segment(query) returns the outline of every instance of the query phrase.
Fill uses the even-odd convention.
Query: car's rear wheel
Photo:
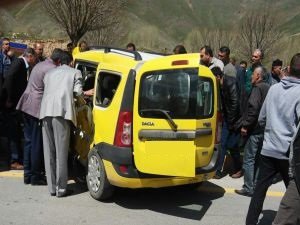
[[[108,180],[106,174],[104,165],[101,158],[94,148],[92,149],[88,157],[88,170],[86,178],[87,182],[87,184],[90,194],[94,199],[99,200],[105,200],[109,198],[113,195],[114,190],[114,186],[111,185]]]

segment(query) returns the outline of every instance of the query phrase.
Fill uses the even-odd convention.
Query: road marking
[[[12,170],[10,171],[0,172],[0,177],[4,177],[19,178],[23,178],[23,171]]]
[[[205,186],[200,186],[198,189],[199,191],[211,193],[223,193],[224,191],[224,194],[237,194],[233,191],[236,189],[232,188],[224,188],[220,186],[221,187],[211,187],[207,186],[203,185]],[[19,178],[23,178],[23,171],[13,170],[10,171],[0,172],[0,177]],[[272,197],[283,197],[284,193],[285,192],[273,191],[268,191],[267,194],[267,196]]]

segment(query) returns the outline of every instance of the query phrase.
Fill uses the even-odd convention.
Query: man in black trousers
[[[299,119],[300,121],[300,116],[298,113],[298,123],[297,130],[296,134],[293,139],[290,146],[290,155],[289,159],[290,163],[290,167],[289,174],[291,179],[289,185],[283,198],[280,204],[279,209],[275,218],[273,225],[300,225],[300,213],[299,215],[300,209],[300,126]],[[300,77],[300,54],[298,54],[298,63],[293,64],[290,69],[291,73]]]
[[[290,145],[297,131],[297,124],[299,123],[300,107],[300,53],[298,53],[292,57],[290,65],[290,71],[289,75],[283,78],[278,84],[274,85],[270,88],[262,107],[258,121],[260,126],[264,128],[264,140],[260,155],[259,168],[257,182],[249,207],[246,220],[246,225],[256,225],[260,214],[262,210],[264,200],[268,189],[271,184],[274,177],[277,173],[280,173],[287,188],[289,185],[289,153]],[[278,224],[300,224],[298,223],[287,223],[282,220],[283,223],[275,223]],[[295,216],[299,215],[299,210],[296,214]]]
[[[21,141],[21,135],[22,131],[20,126],[21,114],[16,110],[16,106],[19,100],[26,88],[29,75],[29,68],[35,64],[36,60],[36,54],[33,48],[28,48],[23,52],[23,57],[17,58],[13,61],[4,79],[4,83],[2,93],[2,97],[4,101],[4,120],[6,124],[9,144],[9,149],[11,156],[11,169],[16,169],[18,170],[23,169],[23,165]]]

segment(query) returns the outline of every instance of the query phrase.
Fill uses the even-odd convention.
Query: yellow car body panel
[[[195,169],[198,167],[202,167],[208,165],[212,156],[214,147],[214,141],[217,110],[217,105],[216,82],[210,70],[206,67],[199,65],[199,54],[189,54],[187,55],[177,55],[156,59],[146,62],[138,73],[136,80],[136,84],[139,84],[142,75],[150,71],[159,71],[183,69],[193,68],[197,68],[199,77],[211,79],[215,93],[214,96],[214,110],[213,114],[210,118],[202,119],[174,119],[174,121],[178,127],[178,131],[187,131],[205,129],[205,124],[209,124],[212,131],[211,135],[201,136],[192,140],[168,140],[164,141],[158,140],[143,141],[138,138],[134,138],[133,142],[134,148],[134,159],[138,170],[145,173],[176,176],[195,177]],[[134,134],[137,134],[141,130],[171,130],[168,121],[163,119],[143,118],[139,116],[138,107],[135,103],[134,112]],[[138,102],[139,98],[140,86],[136,85],[136,93],[134,102]],[[154,126],[143,126],[143,124],[150,124],[148,123],[155,124]],[[177,63],[184,65],[172,65],[172,63]]]
[[[209,179],[214,175],[214,171],[210,171],[206,173],[197,174],[196,169],[208,166],[214,154],[217,111],[217,88],[216,79],[208,68],[199,65],[199,54],[186,54],[161,57],[145,61],[138,61],[131,57],[127,57],[123,55],[115,53],[106,53],[100,50],[77,53],[74,57],[76,61],[89,62],[98,64],[95,82],[95,95],[97,95],[97,83],[102,74],[108,73],[120,76],[120,82],[114,94],[113,101],[106,107],[102,107],[97,104],[97,97],[94,96],[93,118],[95,127],[94,142],[94,146],[103,143],[110,145],[114,145],[117,123],[123,98],[128,75],[131,70],[135,70],[136,74],[135,80],[134,101],[132,112],[133,117],[132,144],[132,159],[138,173],[147,174],[150,178],[142,177],[130,177],[122,176],[111,161],[106,159],[102,159],[109,182],[115,186],[132,188],[173,186],[200,182]],[[212,114],[206,118],[173,119],[177,126],[177,131],[185,133],[194,133],[195,139],[183,140],[178,139],[170,140],[142,140],[139,136],[141,131],[149,131],[153,130],[167,132],[174,134],[168,121],[163,118],[153,118],[141,117],[139,110],[139,94],[141,90],[140,82],[144,74],[158,71],[179,70],[191,69],[190,68],[196,69],[198,77],[205,79],[210,82],[213,94]],[[203,135],[197,135],[198,130],[200,132],[210,130],[210,133]],[[160,174],[168,177],[159,177]],[[155,124],[152,126],[147,126],[147,124]],[[151,178],[152,174],[156,178]]]

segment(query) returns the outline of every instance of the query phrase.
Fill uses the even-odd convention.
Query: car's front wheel
[[[113,195],[114,190],[114,186],[111,185],[108,180],[106,174],[104,165],[101,158],[95,149],[92,149],[89,154],[88,159],[88,169],[86,178],[87,182],[87,184],[90,194],[94,199],[99,200],[105,200],[109,198]]]

